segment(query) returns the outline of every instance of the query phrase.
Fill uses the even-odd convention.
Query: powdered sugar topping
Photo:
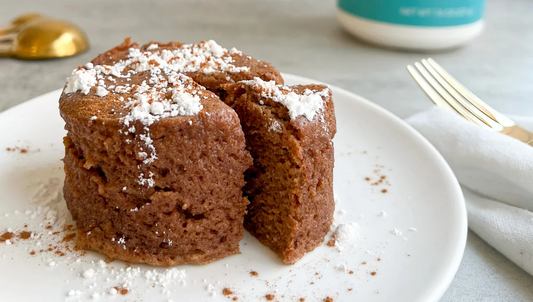
[[[271,125],[270,125],[268,130],[271,131],[277,132],[281,132],[282,128],[281,124],[276,120],[273,120]]]
[[[112,65],[98,65],[94,66],[90,63],[73,71],[71,75],[67,80],[67,84],[65,88],[65,93],[71,93],[79,91],[87,95],[90,91],[92,87],[98,86],[97,95],[101,97],[108,95],[103,91],[118,93],[124,93],[129,91],[127,86],[106,87],[98,82],[108,76],[113,76],[108,81],[113,81],[113,77],[118,78],[129,78],[135,74],[146,71],[150,71],[154,74],[159,74],[163,72],[168,75],[173,72],[177,73],[190,72],[201,72],[206,74],[210,74],[218,72],[225,72],[236,73],[248,71],[250,67],[242,66],[235,66],[233,57],[230,55],[242,55],[241,52],[233,48],[229,51],[218,44],[213,39],[196,44],[185,44],[175,49],[160,49],[159,45],[155,44],[149,45],[144,52],[137,48],[129,48],[127,59],[119,61]]]
[[[67,80],[67,84],[65,88],[65,93],[71,93],[79,91],[86,95],[89,93],[91,88],[97,84],[96,75],[96,71],[92,68],[92,64],[87,64],[86,68],[90,66],[90,69],[77,69],[73,71],[71,75]]]
[[[88,95],[94,87],[94,94],[99,97],[107,97],[112,101],[117,101],[124,107],[125,112],[119,112],[119,118],[125,129],[119,132],[127,136],[124,141],[128,144],[136,140],[142,146],[137,154],[144,165],[149,165],[157,159],[157,154],[150,133],[150,125],[163,118],[179,116],[193,116],[198,114],[203,108],[201,101],[204,88],[194,83],[184,72],[200,72],[206,74],[221,72],[237,73],[250,70],[249,68],[235,66],[233,56],[243,54],[234,48],[229,51],[211,40],[195,44],[187,44],[179,46],[174,49],[168,49],[157,44],[151,44],[144,50],[133,47],[129,49],[125,58],[110,65],[94,65],[90,63],[76,69],[68,79],[64,90],[66,94],[78,92]],[[155,185],[154,173],[149,171],[140,171],[138,181],[140,185],[151,187]],[[137,81],[129,83],[134,75],[137,80],[141,72],[144,79],[140,85]],[[98,118],[94,116],[90,119],[94,121]],[[135,134],[130,139],[129,134]]]
[[[134,95],[124,106],[129,109],[129,113],[122,119],[125,125],[129,127],[134,121],[139,121],[145,126],[149,126],[159,119],[168,117],[183,116],[190,116],[198,114],[203,107],[200,102],[199,92],[193,89],[200,90],[200,86],[192,87],[192,80],[188,77],[182,74],[171,73],[168,77],[168,81],[174,85],[170,88],[163,91],[172,93],[171,99],[165,98],[164,94],[158,90],[160,85],[156,85],[150,88],[145,81],[136,91]]]
[[[204,88],[195,84],[189,77],[175,72],[171,72],[165,77],[160,76],[158,71],[151,70],[152,77],[150,78],[150,82],[153,86],[148,85],[144,80],[140,86],[134,87],[134,93],[132,98],[129,97],[124,106],[128,109],[126,115],[120,118],[125,127],[123,134],[127,135],[131,133],[135,134],[134,139],[139,141],[143,146],[137,156],[142,160],[143,164],[148,165],[154,162],[157,158],[157,153],[150,134],[150,126],[155,122],[163,118],[179,116],[191,116],[196,115],[203,109],[199,95],[201,95]],[[152,187],[156,184],[153,178],[153,172],[139,173],[138,184],[145,186]],[[141,122],[141,128],[137,129],[135,122]],[[166,97],[166,93],[171,93],[171,98]],[[132,142],[129,138],[125,142]]]
[[[354,222],[344,224],[344,223],[339,224],[333,234],[333,238],[335,239],[335,245],[343,247],[345,246],[354,245],[356,241],[360,238],[360,228],[359,223]]]
[[[278,85],[273,81],[265,81],[257,77],[252,80],[244,81],[241,82],[258,87],[264,90],[262,97],[268,98],[274,101],[282,104],[288,109],[290,117],[294,120],[299,116],[304,116],[307,120],[312,121],[317,114],[324,109],[324,102],[323,97],[327,97],[329,94],[329,87],[320,91],[313,91],[309,89],[306,89],[303,94],[299,94],[294,91],[288,86]]]
[[[392,231],[391,229],[391,233],[394,235],[398,236],[402,235],[402,232],[396,228],[395,227]]]

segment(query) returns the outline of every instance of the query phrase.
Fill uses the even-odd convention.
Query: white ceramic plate
[[[467,223],[463,198],[456,180],[445,161],[429,143],[397,117],[361,97],[332,86],[337,118],[338,132],[335,138],[335,191],[337,196],[336,223],[357,222],[361,228],[357,245],[343,250],[322,245],[291,267],[283,264],[273,253],[247,233],[241,243],[241,253],[205,266],[182,266],[177,268],[185,270],[186,278],[175,278],[168,282],[148,280],[143,274],[154,267],[131,265],[129,272],[124,271],[125,264],[119,261],[112,262],[104,269],[91,262],[106,258],[96,252],[81,256],[71,253],[61,257],[51,252],[37,252],[50,241],[59,240],[43,228],[41,216],[34,214],[36,206],[30,201],[39,184],[53,179],[60,180],[56,189],[60,189],[63,174],[61,159],[63,155],[62,138],[65,133],[57,107],[60,90],[54,91],[3,112],[0,116],[0,233],[6,229],[21,230],[24,224],[42,238],[15,241],[10,245],[0,242],[0,301],[90,301],[94,299],[120,301],[231,301],[234,296],[240,301],[267,301],[264,295],[273,294],[275,301],[323,301],[327,296],[336,301],[437,301],[450,283],[459,265],[466,241]],[[108,293],[113,286],[121,286],[124,281],[129,281],[129,292],[125,295]],[[312,80],[284,74],[287,84],[317,82]],[[14,147],[29,148],[27,153],[5,150]],[[223,288],[228,288],[235,293],[229,296],[222,295]],[[95,275],[83,277],[83,273],[92,268]],[[380,184],[372,185],[382,175],[387,176]],[[252,270],[259,274],[255,278],[249,274]]]

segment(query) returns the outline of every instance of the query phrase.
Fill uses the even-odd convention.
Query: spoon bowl
[[[66,57],[75,55],[83,52],[87,50],[89,45],[86,35],[79,27],[67,21],[51,19],[42,19],[30,23],[21,30],[14,40],[9,50],[4,52],[0,52],[0,56],[11,56],[16,58],[29,60],[34,59],[46,59]]]

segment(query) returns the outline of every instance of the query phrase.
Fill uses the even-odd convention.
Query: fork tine
[[[442,98],[450,106],[456,111],[464,117],[470,121],[474,123],[485,127],[490,129],[491,128],[462,107],[428,72],[421,63],[415,61],[415,66],[418,71],[427,82]]]
[[[428,83],[413,66],[409,65],[406,67],[413,78],[426,94],[435,104],[441,107],[447,108],[449,109],[453,109]]]
[[[440,66],[436,61],[431,58],[428,58],[428,62],[439,74],[443,78],[457,91],[467,100],[475,107],[492,119],[497,122],[503,126],[511,126],[515,124],[513,121],[498,112],[491,107],[476,96],[474,94],[461,84]]]
[[[427,59],[423,59],[422,63],[424,66],[431,74],[444,89],[462,106],[478,119],[493,129],[499,131],[503,128],[501,125],[492,119],[487,116],[476,107],[470,103],[447,82],[429,63]]]

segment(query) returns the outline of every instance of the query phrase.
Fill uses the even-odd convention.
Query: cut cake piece
[[[204,65],[196,65],[191,58],[178,61],[180,51],[170,54],[165,51],[155,51],[160,46],[146,46],[153,51],[143,52],[128,42],[76,69],[68,80],[59,101],[60,113],[66,124],[64,169],[65,173],[64,196],[78,230],[77,243],[78,248],[98,251],[116,259],[160,266],[169,266],[187,263],[204,264],[239,252],[239,242],[243,236],[243,219],[248,202],[242,195],[244,172],[253,162],[245,147],[245,138],[236,113],[215,95],[182,73],[188,66],[200,74]],[[228,59],[216,67],[222,73],[233,68]],[[202,58],[208,61],[212,49],[205,47]]]
[[[254,159],[253,167],[245,171],[245,181],[244,194],[250,201],[244,224],[246,229],[262,243],[270,248],[287,264],[293,264],[306,254],[322,243],[332,223],[334,210],[333,183],[334,150],[332,140],[336,132],[336,122],[330,88],[323,85],[305,85],[287,86],[277,85],[273,82],[256,79],[222,86],[226,95],[225,102],[237,112],[246,138],[246,147]]]

